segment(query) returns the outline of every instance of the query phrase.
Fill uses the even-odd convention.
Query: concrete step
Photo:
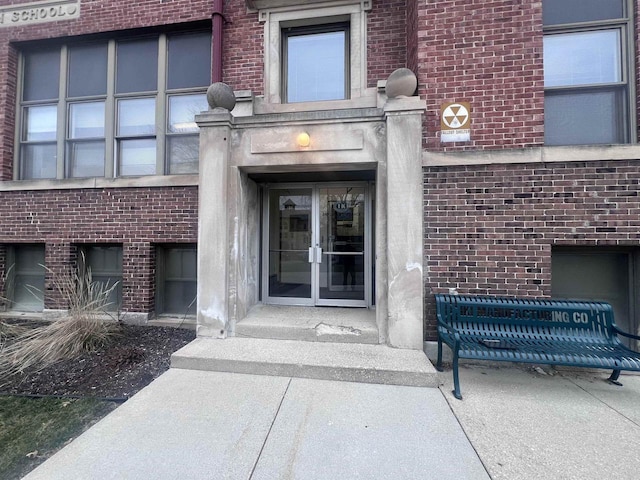
[[[437,387],[439,382],[436,370],[422,351],[416,350],[395,349],[383,345],[313,342],[232,337],[223,340],[204,338],[198,338],[172,355],[171,362],[172,368],[229,372],[264,375],[307,378],[381,384],[433,387]]]
[[[375,310],[362,308],[309,307],[270,305],[258,304],[249,311],[246,317],[236,324],[235,335],[239,337],[279,339],[284,340],[300,340],[310,342],[330,342],[379,344],[379,338],[375,315]]]

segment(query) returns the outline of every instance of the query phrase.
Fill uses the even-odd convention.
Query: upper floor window
[[[258,17],[264,24],[265,47],[264,52],[265,71],[264,102],[272,107],[278,104],[358,99],[367,95],[367,53],[366,49],[367,13],[372,8],[371,0],[336,0],[329,2],[305,2],[297,0],[283,0],[275,1],[251,0],[250,3],[259,9]],[[346,105],[346,103],[324,104],[328,109],[332,105]],[[291,109],[306,108],[294,105]],[[287,110],[286,106],[277,111]]]
[[[627,46],[632,29],[627,0],[543,0],[544,40],[545,124],[545,145],[605,144],[629,143],[632,129],[633,107],[629,97],[630,78],[633,70],[630,66],[631,59]]]
[[[198,128],[194,121],[195,114],[207,109],[206,90],[211,78],[211,35],[207,32],[186,33],[63,46],[55,49],[28,50],[23,53],[21,98],[19,114],[20,133],[17,163],[21,179],[105,177],[186,173],[198,173]]]
[[[333,100],[341,100],[349,97],[349,24],[333,24],[325,26],[293,28],[284,28],[282,45],[284,50],[283,97],[288,103],[310,101]]]

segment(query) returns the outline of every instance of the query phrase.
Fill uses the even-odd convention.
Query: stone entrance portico
[[[341,172],[350,172],[351,178],[361,172],[375,172],[375,242],[372,246],[375,277],[375,325],[378,343],[398,348],[423,350],[422,202],[421,131],[425,103],[418,97],[385,99],[368,108],[255,114],[256,103],[250,96],[232,112],[217,108],[196,117],[200,130],[200,158],[198,264],[198,337],[222,338],[237,335],[238,325],[255,306],[262,303],[260,292],[261,258],[261,178],[267,175],[305,173],[306,177],[333,175],[340,179]],[[308,134],[308,145],[300,145],[296,138],[302,133]]]

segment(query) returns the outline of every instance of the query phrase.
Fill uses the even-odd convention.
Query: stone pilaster
[[[234,119],[228,112],[220,113],[211,111],[197,116],[196,119],[200,128],[199,203],[198,253],[197,336],[226,338],[229,325],[230,310],[228,294],[229,273],[228,236],[229,207],[228,202],[228,178],[229,172],[231,128]]]
[[[384,107],[387,125],[387,262],[388,345],[399,348],[423,349],[423,255],[422,226],[423,222],[422,205],[422,115],[425,109],[425,102],[417,97],[388,99]]]

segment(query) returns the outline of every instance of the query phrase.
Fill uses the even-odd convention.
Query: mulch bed
[[[194,339],[195,332],[187,329],[158,327],[122,325],[121,333],[100,350],[82,355],[76,359],[61,361],[44,369],[6,378],[0,377],[0,394],[75,396],[120,399],[126,399],[133,395],[163,373],[169,368],[171,354]]]

